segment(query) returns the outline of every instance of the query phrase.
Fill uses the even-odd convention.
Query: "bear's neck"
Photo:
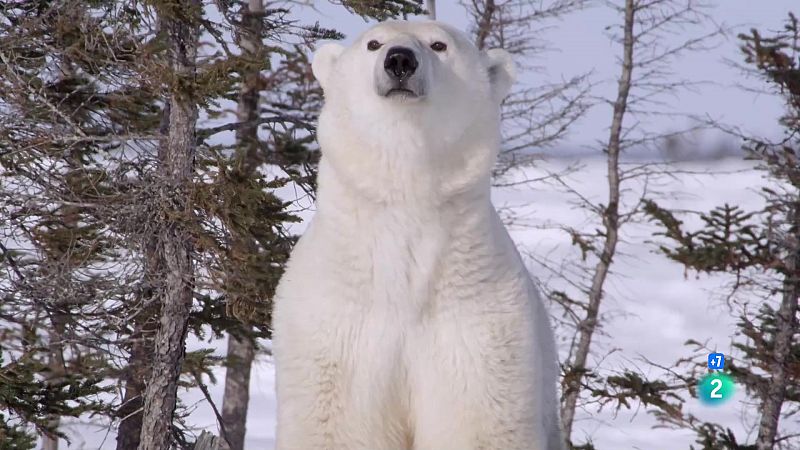
[[[477,205],[490,207],[490,177],[470,175],[460,178],[452,176],[448,178],[443,174],[423,171],[385,173],[381,175],[368,173],[358,178],[353,172],[340,170],[324,155],[319,163],[317,209],[320,213],[326,210],[379,211],[386,209],[403,212],[412,216],[424,217],[430,214],[440,215],[450,210],[476,209]]]
[[[431,127],[425,117],[409,117],[409,111],[391,116],[392,120],[383,119],[377,123],[369,123],[361,128],[354,128],[352,123],[358,122],[347,110],[343,111],[326,107],[319,120],[318,137],[322,152],[319,176],[320,202],[324,204],[327,190],[337,190],[336,196],[344,196],[356,202],[388,206],[403,205],[405,209],[438,208],[442,205],[467,201],[473,204],[477,197],[488,203],[491,171],[495,161],[500,140],[497,119],[476,120],[455,129],[451,123]]]
[[[342,179],[331,166],[322,161],[320,165],[318,192],[314,226],[318,233],[336,236],[346,242],[363,242],[354,248],[342,249],[342,253],[356,257],[379,254],[390,260],[403,259],[399,255],[409,252],[426,261],[437,261],[442,252],[447,251],[441,246],[453,239],[461,243],[478,242],[499,230],[494,224],[499,221],[497,213],[491,203],[489,183],[480,188],[476,186],[445,198],[433,196],[425,197],[417,193],[393,197],[389,200],[371,198]]]

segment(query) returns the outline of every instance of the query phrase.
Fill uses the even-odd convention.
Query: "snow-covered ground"
[[[723,287],[729,280],[721,277],[695,276],[656,252],[654,245],[646,243],[652,239],[653,225],[642,224],[630,227],[620,248],[622,255],[616,263],[604,309],[609,319],[596,343],[596,357],[604,355],[610,350],[619,349],[603,361],[603,367],[610,370],[635,364],[646,369],[636,358],[644,357],[658,363],[668,364],[687,354],[684,342],[690,338],[708,342],[711,347],[727,354],[733,322],[720,298]],[[592,224],[565,194],[550,183],[538,183],[531,185],[495,189],[494,202],[498,208],[509,208],[518,219],[510,230],[521,251],[556,261],[574,257],[576,253],[566,233],[536,227],[541,225],[564,224],[585,229]],[[685,163],[677,166],[681,173],[651,181],[649,187],[663,205],[688,210],[704,210],[727,202],[747,208],[757,208],[761,203],[757,189],[764,184],[761,173],[750,170],[750,165],[737,159],[717,161]],[[589,437],[599,449],[612,450],[638,449],[683,450],[693,441],[690,433],[651,428],[654,423],[644,410],[622,411],[616,416],[611,409],[602,412],[582,411],[577,419],[575,438]],[[253,369],[246,449],[267,450],[273,448],[275,421],[274,370],[269,356],[260,356]],[[604,160],[587,160],[579,170],[570,176],[570,181],[584,196],[600,201],[605,197]],[[116,443],[113,431],[101,426],[92,426],[83,422],[70,427],[74,449],[113,449]],[[741,401],[743,397],[740,391],[734,400],[721,407],[713,408],[691,403],[692,411],[704,418],[716,421],[739,432],[744,429]],[[217,432],[214,415],[198,390],[181,393],[182,402],[193,407],[189,422],[197,427]],[[563,160],[553,160],[517,176],[532,178],[540,177],[547,171],[559,171],[569,163]],[[218,384],[209,387],[215,402],[221,404],[225,370],[217,370]],[[224,342],[205,343],[192,341],[190,347],[215,346],[224,355]],[[538,263],[530,262],[531,271],[546,280],[550,277]],[[713,170],[715,175],[704,173]]]

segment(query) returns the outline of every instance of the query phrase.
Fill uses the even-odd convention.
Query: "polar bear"
[[[386,22],[369,29],[349,47],[328,43],[316,52],[311,69],[324,90],[325,102],[319,119],[318,138],[322,153],[318,177],[317,211],[294,250],[275,296],[273,349],[276,366],[278,450],[514,450],[553,450],[563,448],[557,414],[557,370],[554,340],[548,315],[516,249],[490,201],[490,173],[500,145],[499,108],[515,77],[510,55],[501,50],[479,51],[462,32],[437,22]]]

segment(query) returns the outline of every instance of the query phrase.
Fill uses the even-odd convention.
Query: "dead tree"
[[[515,169],[532,165],[541,150],[557,143],[566,136],[572,125],[586,112],[590,105],[587,99],[589,91],[586,74],[577,74],[564,81],[532,85],[520,80],[502,104],[501,113],[503,140],[499,156],[499,161],[494,170],[495,184],[504,184],[503,176]],[[520,74],[528,74],[538,70],[537,62],[549,47],[542,36],[551,22],[583,8],[587,0],[552,0],[537,2],[514,0],[471,0],[461,2],[470,18],[470,30],[476,46],[481,50],[493,48],[503,48],[513,55]]]
[[[185,340],[193,292],[194,273],[191,235],[186,229],[186,224],[192,222],[191,187],[196,144],[195,132],[198,110],[192,86],[195,78],[199,25],[203,5],[197,0],[189,0],[172,4],[159,5],[157,11],[168,40],[168,66],[171,71],[168,132],[159,150],[161,200],[164,211],[156,238],[163,263],[163,277],[157,294],[161,308],[158,328],[155,335],[153,361],[144,399],[140,450],[169,450],[173,441],[172,435],[173,417],[177,400],[178,381],[185,352]]]
[[[572,291],[550,291],[551,298],[564,309],[567,327],[572,329],[568,352],[563,364],[561,419],[567,442],[570,446],[575,417],[582,393],[589,388],[590,380],[599,377],[599,369],[589,362],[594,340],[601,327],[603,302],[608,293],[607,283],[618,252],[622,228],[627,224],[643,220],[644,198],[650,194],[647,181],[670,168],[655,168],[653,164],[626,164],[622,162],[626,151],[645,149],[679,133],[666,134],[642,129],[641,122],[636,120],[639,115],[667,114],[662,97],[670,91],[689,87],[693,82],[674,78],[670,64],[684,52],[704,49],[709,40],[721,33],[717,27],[684,40],[673,46],[666,45],[665,35],[689,31],[691,27],[709,20],[703,9],[708,6],[693,0],[626,0],[619,2],[604,2],[622,16],[621,24],[613,29],[612,39],[620,45],[619,71],[614,97],[600,102],[612,107],[608,138],[600,146],[606,165],[607,198],[599,201],[593,199],[591,193],[581,192],[570,185],[569,178],[552,173],[552,181],[573,197],[577,205],[589,213],[597,225],[596,232],[562,226],[580,252],[578,259],[569,263],[579,267],[574,271],[564,271],[563,267],[551,268],[558,277],[571,278],[565,281]]]
[[[622,128],[632,81],[634,40],[635,9],[636,5],[634,0],[626,0],[624,10],[621,73],[618,83],[617,96],[613,106],[613,114],[607,147],[607,161],[608,201],[602,212],[603,231],[604,237],[597,264],[594,269],[584,316],[577,328],[578,340],[573,357],[569,362],[570,370],[565,377],[561,416],[565,436],[571,436],[577,400],[581,390],[582,373],[586,370],[591,343],[597,324],[607,276],[616,253],[619,233],[620,179],[620,167],[619,162],[621,147]]]

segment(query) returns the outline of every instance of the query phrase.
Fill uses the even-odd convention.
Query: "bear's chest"
[[[368,283],[361,287],[361,294],[358,301],[373,308],[382,308],[401,316],[416,315],[431,302],[435,300],[436,283],[440,278],[442,264],[449,258],[450,249],[448,233],[443,224],[433,219],[415,219],[396,214],[387,213],[373,216],[371,220],[360,229],[364,245],[351,248],[358,253],[353,257],[361,263],[355,269],[367,275]]]
[[[317,260],[314,272],[319,275],[318,293],[326,299],[325,304],[336,310],[343,307],[348,311],[382,326],[407,328],[470,303],[470,299],[484,295],[495,283],[487,281],[503,270],[505,258],[498,258],[502,254],[488,221],[479,216],[442,211],[417,212],[413,214],[395,210],[371,211],[356,209],[347,218],[335,221],[325,217],[314,225],[313,236],[308,236],[321,251],[308,256]]]

